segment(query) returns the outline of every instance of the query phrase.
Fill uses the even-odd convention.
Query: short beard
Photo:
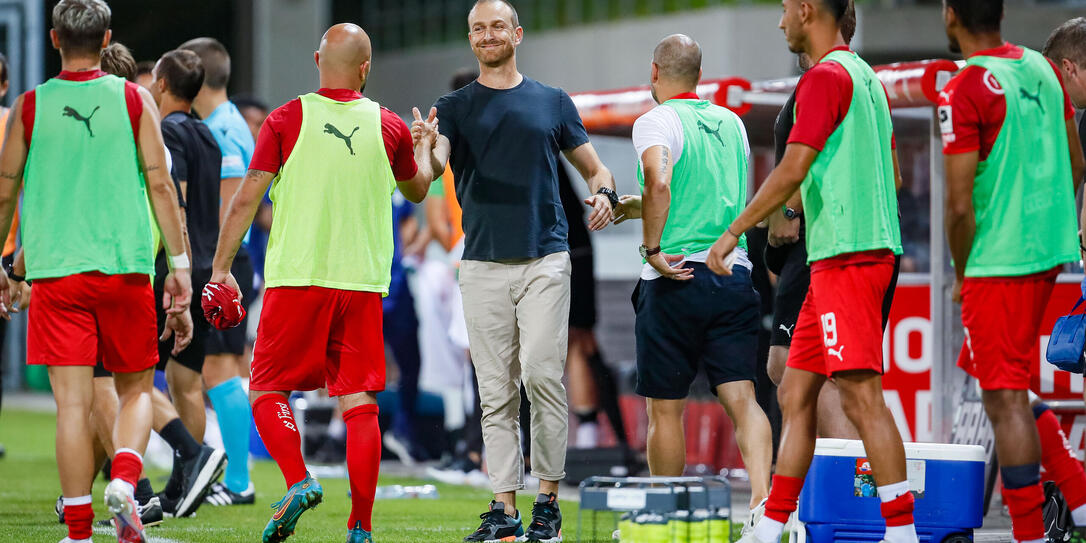
[[[797,60],[798,66],[801,72],[806,72],[814,65],[809,55],[800,52],[797,56]]]
[[[957,54],[961,54],[962,50],[960,44],[958,40],[948,35],[948,48],[951,53]]]
[[[495,60],[489,61],[484,61],[480,58],[477,57],[482,64],[490,68],[496,68],[506,64],[514,56],[515,50],[511,47],[503,48],[500,55]]]

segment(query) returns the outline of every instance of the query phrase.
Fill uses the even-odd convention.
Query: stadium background
[[[365,94],[408,119],[412,106],[427,107],[446,90],[450,76],[460,68],[474,66],[475,60],[465,40],[465,16],[473,0],[112,0],[114,38],[129,46],[138,60],[152,60],[194,36],[213,36],[225,44],[234,59],[229,94],[251,94],[273,107],[316,86],[312,54],[324,30],[334,22],[355,21],[368,31],[374,41],[374,66]],[[652,47],[664,35],[682,31],[699,41],[705,52],[705,78],[741,77],[751,81],[786,79],[800,73],[776,26],[781,12],[775,0],[518,0],[516,4],[527,36],[517,55],[521,72],[574,93],[626,88],[646,84]],[[888,386],[907,439],[932,440],[945,431],[932,425],[933,401],[954,401],[932,392],[932,371],[949,378],[957,374],[946,349],[954,344],[955,329],[933,329],[929,286],[932,282],[931,195],[943,189],[932,184],[930,109],[894,112],[905,181],[913,205],[903,209],[903,233],[909,258],[887,334],[888,383],[896,376],[900,387]],[[859,27],[852,46],[873,65],[933,58],[948,58],[939,0],[857,0]],[[629,371],[633,360],[633,315],[628,296],[639,270],[640,226],[634,222],[593,233],[600,316],[597,333],[609,363]],[[47,44],[50,0],[0,0],[0,48],[12,61],[12,87],[6,106],[21,92],[59,70],[59,56]],[[1086,12],[1085,0],[1006,0],[1005,39],[1039,50],[1052,27]],[[593,135],[593,143],[616,178],[620,193],[634,192],[636,158],[628,137]],[[27,389],[22,341],[25,324],[20,316],[7,334],[1,370],[6,391]],[[771,167],[771,116],[757,111],[745,118],[756,156],[752,192]],[[1081,398],[1082,378],[1054,374],[1039,363],[1035,389],[1057,399]],[[1086,414],[1070,413],[1063,423],[1081,458],[1086,445]],[[697,455],[714,468],[738,459],[716,443]],[[1061,288],[1049,313],[1052,319],[1067,307],[1078,288]],[[1068,269],[1067,281],[1077,282],[1081,268]],[[712,423],[727,432],[722,411]],[[627,413],[637,417],[636,405]]]

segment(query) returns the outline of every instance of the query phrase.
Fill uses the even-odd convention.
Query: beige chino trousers
[[[565,462],[568,434],[568,412],[566,391],[562,382],[567,351],[571,264],[569,253],[564,251],[536,259],[510,262],[462,261],[459,276],[471,355],[478,379],[483,434],[490,480],[495,493],[524,490],[524,462],[520,440],[520,386],[523,382],[531,408],[531,447],[532,475],[542,480],[555,481],[565,478]]]

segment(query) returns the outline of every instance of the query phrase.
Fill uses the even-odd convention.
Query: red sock
[[[133,489],[137,485],[142,473],[143,465],[141,456],[135,451],[130,449],[118,449],[115,454],[111,464],[111,478],[121,480],[132,485]]]
[[[914,523],[914,496],[910,491],[890,501],[881,504],[881,511],[888,527],[907,526]]]
[[[1041,539],[1045,538],[1045,529],[1042,514],[1042,507],[1044,500],[1042,485],[1038,483],[1015,489],[1002,488],[1003,501],[1008,507],[1012,521],[1013,538],[1017,541],[1025,541]]]
[[[306,469],[301,451],[301,440],[292,411],[286,398],[278,394],[265,394],[256,399],[252,407],[253,419],[264,444],[269,453],[279,466],[288,488],[306,478]]]
[[[1086,474],[1081,463],[1077,459],[1072,451],[1058,419],[1052,411],[1046,410],[1035,420],[1040,437],[1042,452],[1042,464],[1049,478],[1056,483],[1068,504],[1069,508],[1073,510],[1086,504]]]
[[[347,463],[351,490],[352,508],[348,523],[348,529],[355,529],[356,523],[360,523],[363,530],[372,531],[371,518],[379,471],[381,454],[381,435],[378,423],[378,405],[360,405],[343,413],[343,419],[347,428]]]
[[[78,499],[75,500],[87,502],[76,505],[64,504],[65,523],[68,528],[68,538],[75,540],[89,539],[92,535],[92,527],[94,515],[89,495],[84,500]]]
[[[770,492],[765,509],[765,516],[773,520],[783,523],[787,522],[789,516],[797,509],[799,496],[802,489],[804,480],[800,478],[790,477],[779,475],[774,475]]]

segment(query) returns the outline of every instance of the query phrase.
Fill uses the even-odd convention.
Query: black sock
[[[598,419],[598,410],[593,408],[592,410],[576,412],[575,414],[580,424],[593,423],[597,423]]]
[[[159,433],[162,438],[180,455],[182,460],[186,461],[191,459],[198,455],[200,451],[200,445],[193,437],[185,427],[179,418],[175,418],[164,426]]]
[[[146,503],[154,494],[150,480],[145,477],[139,479],[135,491],[135,497],[138,502],[142,504]]]
[[[174,499],[179,498],[182,490],[183,466],[183,462],[180,457],[179,453],[175,450],[173,457],[173,462],[171,474],[162,492],[169,498]]]

